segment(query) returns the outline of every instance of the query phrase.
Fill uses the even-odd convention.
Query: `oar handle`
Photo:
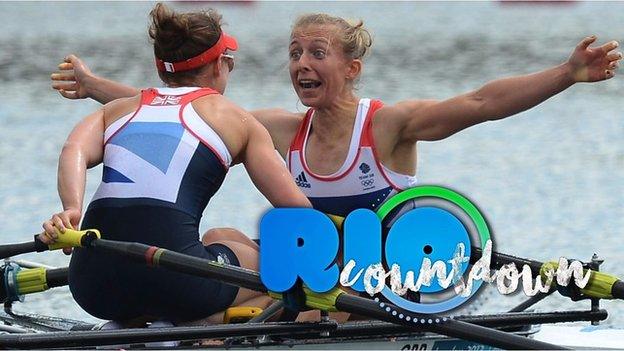
[[[95,229],[81,230],[65,229],[65,233],[61,233],[57,228],[57,233],[58,237],[55,243],[49,246],[49,250],[54,250],[63,248],[74,247],[85,247],[87,242],[95,238],[101,238],[101,235],[99,231]]]
[[[617,280],[613,285],[611,291],[612,296],[617,299],[624,299],[624,282],[620,280]]]
[[[34,240],[30,242],[26,242],[22,243],[4,245],[0,246],[0,259],[2,259],[26,253],[36,252],[40,252],[45,251],[49,249],[47,245],[38,239],[38,234],[34,236]]]
[[[45,291],[51,288],[60,286],[64,286],[68,284],[68,267],[62,268],[47,269],[43,267],[29,268],[24,269],[14,262],[9,262],[0,268],[0,303],[19,301],[23,301],[24,295]]]
[[[57,231],[58,237],[55,243],[48,246],[39,239],[39,234],[36,234],[33,241],[29,242],[14,244],[0,245],[0,259],[6,258],[26,253],[37,252],[41,252],[49,250],[53,250],[70,247],[79,247],[84,246],[84,243],[91,238],[95,237],[100,238],[101,236],[98,230],[92,229],[80,231],[70,229],[66,229],[64,233],[58,232]]]

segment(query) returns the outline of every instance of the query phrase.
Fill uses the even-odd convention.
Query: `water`
[[[248,5],[212,4],[224,14],[228,32],[238,37],[241,48],[227,95],[245,108],[276,107],[304,111],[291,89],[286,69],[288,36],[291,23],[299,13],[321,11],[352,18],[362,18],[374,35],[373,53],[367,61],[359,91],[360,96],[376,97],[390,103],[412,98],[445,99],[473,89],[492,79],[537,71],[563,62],[581,38],[595,33],[601,42],[612,39],[624,42],[624,26],[620,25],[624,3],[586,2],[569,5],[501,5],[496,2],[462,3],[390,2],[376,3],[259,2]],[[448,186],[468,195],[486,214],[495,233],[497,249],[507,253],[543,260],[564,256],[587,260],[595,251],[606,260],[602,269],[624,277],[620,251],[624,221],[624,141],[624,125],[620,105],[624,80],[620,76],[606,83],[577,85],[540,106],[505,121],[487,123],[438,142],[419,145],[418,177],[422,183]],[[100,105],[91,101],[67,101],[49,88],[49,75],[65,54],[78,53],[96,73],[138,87],[158,85],[146,31],[148,13],[154,3],[102,3],[82,2],[0,3],[0,8],[0,97],[0,220],[2,224],[0,243],[24,241],[40,230],[40,223],[61,208],[56,195],[56,164],[63,141],[75,123]],[[257,222],[269,205],[252,186],[242,167],[235,167],[204,214],[202,229],[220,226],[237,227],[253,237],[257,236]],[[27,303],[18,305],[16,309],[93,320],[72,301],[67,289],[63,288],[27,297]],[[490,291],[472,309],[478,311],[501,311],[522,300],[522,294],[502,298]],[[58,266],[66,265],[69,258],[57,252],[25,256],[32,260]],[[611,314],[607,323],[622,325],[624,305],[607,301]],[[565,298],[555,297],[540,304],[541,308],[571,308]],[[98,166],[89,173],[87,202],[96,187],[101,170]],[[175,8],[189,11],[208,5],[197,3],[178,3]]]

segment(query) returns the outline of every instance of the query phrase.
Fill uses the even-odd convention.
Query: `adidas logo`
[[[302,171],[295,179],[295,184],[296,182],[297,186],[304,188],[311,188],[311,185],[306,178],[304,172]]]

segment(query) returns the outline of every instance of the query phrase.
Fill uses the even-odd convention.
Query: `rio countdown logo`
[[[468,269],[469,260],[475,247],[491,253],[491,238],[487,223],[477,207],[462,195],[452,190],[437,186],[420,186],[399,193],[383,204],[376,213],[369,210],[359,209],[349,214],[342,224],[342,262],[338,262],[340,242],[340,236],[335,224],[326,215],[312,209],[274,209],[267,212],[260,222],[260,272],[263,283],[273,292],[283,292],[289,290],[300,280],[315,292],[325,292],[335,287],[338,282],[359,292],[380,293],[390,302],[409,311],[420,313],[438,313],[448,311],[468,301],[481,286],[482,281],[473,277]],[[418,291],[420,295],[418,302],[405,298],[407,290]]]

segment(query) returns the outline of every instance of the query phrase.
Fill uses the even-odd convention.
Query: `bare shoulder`
[[[257,118],[285,121],[301,121],[305,114],[301,113],[292,112],[285,109],[279,108],[271,108],[267,109],[263,109],[251,111],[253,115]]]
[[[251,111],[255,118],[261,123],[268,129],[279,126],[283,126],[287,129],[297,128],[302,121],[305,115],[304,113],[295,113],[288,111],[284,109],[276,108],[270,109],[264,109]]]
[[[240,162],[240,154],[244,149],[252,132],[256,128],[262,128],[250,113],[222,95],[215,94],[201,97],[192,102],[192,106],[201,118],[217,133],[228,149],[235,163]]]
[[[374,119],[373,120],[373,129],[381,129],[393,135],[400,132],[406,125],[408,123],[413,120],[414,116],[418,116],[419,112],[423,111],[439,102],[436,100],[426,100],[412,100],[402,101],[392,105],[386,105],[377,111]]]
[[[385,134],[397,135],[413,118],[413,116],[418,115],[419,111],[424,111],[428,108],[438,103],[438,100],[408,100],[406,101],[400,101],[393,105],[386,105],[377,111],[373,120],[373,129],[382,129]]]
[[[392,105],[386,105],[377,111],[375,117],[372,121],[372,128],[374,140],[382,159],[386,161],[391,159],[393,154],[397,147],[402,144],[403,136],[410,129],[410,125],[415,122],[414,116],[418,116],[428,108],[438,103],[438,100],[426,100],[412,100],[402,101]],[[413,148],[413,142],[409,142],[409,148]]]
[[[305,116],[305,113],[295,113],[282,109],[275,108],[271,109],[256,110],[251,112],[256,118],[268,131],[278,152],[285,158],[287,151],[299,128]]]
[[[131,97],[120,98],[112,101],[106,104],[102,108],[104,114],[105,124],[109,125],[118,119],[126,115],[135,111],[139,107],[141,97],[140,94],[135,96]]]
[[[234,120],[238,121],[239,120],[243,121],[247,118],[252,117],[250,113],[222,95],[215,94],[213,95],[207,95],[197,99],[191,103],[199,114],[204,117],[228,118],[230,121]]]
[[[428,99],[424,99],[420,100],[412,100],[400,101],[393,105],[387,105],[381,108],[377,113],[378,116],[383,116],[393,118],[401,117],[407,114],[411,114],[416,111],[425,109],[438,103],[438,100]]]

